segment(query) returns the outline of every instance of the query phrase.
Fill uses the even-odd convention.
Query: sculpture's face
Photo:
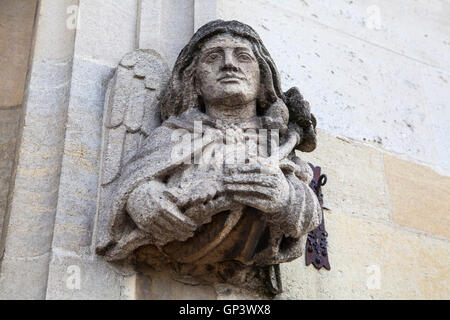
[[[206,105],[220,105],[231,107],[247,104],[255,100],[258,94],[260,79],[260,72],[258,62],[254,54],[250,43],[247,39],[227,34],[220,34],[208,40],[201,48],[198,62],[196,72],[197,89],[202,97]]]

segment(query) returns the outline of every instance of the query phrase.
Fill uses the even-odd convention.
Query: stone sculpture
[[[138,50],[125,56],[110,83],[106,98],[101,179],[97,228],[98,240],[97,253],[112,261],[132,259],[154,266],[168,266],[178,272],[216,281],[230,281],[241,271],[290,261],[302,255],[307,233],[319,225],[321,219],[319,202],[309,186],[312,176],[311,168],[295,155],[295,150],[311,152],[316,146],[315,123],[308,104],[295,87],[283,93],[277,68],[260,38],[252,28],[240,22],[216,20],[201,27],[179,54],[171,76],[164,60],[156,51]]]

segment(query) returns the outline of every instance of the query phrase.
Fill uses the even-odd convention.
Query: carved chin
[[[231,86],[228,88],[224,88],[219,96],[215,97],[214,104],[218,105],[222,105],[231,107],[246,104],[252,101],[256,98],[255,96],[243,91],[241,88],[232,88]]]

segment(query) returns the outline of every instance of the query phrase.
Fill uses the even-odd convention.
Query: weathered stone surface
[[[149,270],[144,273],[138,273],[136,276],[136,282],[135,286],[136,294],[135,299],[142,300],[215,300],[217,295],[213,286],[199,283],[197,281],[190,279],[182,279],[184,278],[174,279],[166,274]]]
[[[9,215],[5,221],[4,235],[4,257],[0,274],[0,291],[15,298],[30,298],[40,299],[45,298],[45,289],[47,281],[51,243],[57,200],[60,164],[63,146],[72,60],[74,30],[69,30],[66,25],[67,6],[68,2],[42,0],[39,7],[39,20],[35,32],[34,55],[29,80],[29,86],[24,104],[24,121],[18,156],[14,187],[11,191],[11,195]],[[48,30],[52,30],[51,39],[42,40],[46,32],[48,36]]]
[[[66,251],[54,248],[51,261],[49,273],[48,284],[46,292],[46,299],[59,299],[77,300],[81,299],[98,300],[113,300],[134,298],[134,292],[130,292],[130,278],[134,278],[134,274],[131,270],[117,267],[106,263],[99,259],[86,256],[82,257]]]
[[[21,106],[12,106],[7,109],[0,109],[0,144],[2,145],[16,140],[18,131],[21,111]],[[0,161],[7,161],[7,162],[11,160],[11,152],[4,151],[0,153]]]
[[[266,6],[266,10],[273,10],[284,11],[289,8],[290,13],[295,13],[309,19],[333,29],[337,29],[345,33],[403,55],[449,71],[450,60],[448,56],[441,56],[441,52],[448,51],[449,47],[448,30],[449,32],[448,18],[450,11],[449,3],[444,0],[432,1],[420,0],[412,3],[407,0],[402,0],[394,2],[388,0],[364,1],[348,1],[344,0],[332,1],[314,1],[290,0],[281,2],[277,1],[257,0],[258,6]],[[223,1],[229,5],[237,5],[228,1]]]
[[[33,60],[39,60],[51,61],[55,63],[68,60],[73,56],[73,47],[75,39],[76,23],[76,16],[78,12],[78,0],[62,0],[58,1],[44,0],[40,2],[40,10],[38,14],[36,38],[33,56]]]
[[[26,76],[28,68],[28,62],[31,49],[34,20],[37,5],[37,1],[33,0],[4,0],[1,5],[2,9],[0,13],[0,64],[2,67],[0,70],[0,108],[20,105],[22,102],[25,85]]]
[[[450,263],[449,259],[450,247],[448,240],[434,239],[418,233],[380,221],[358,217],[346,213],[332,212],[325,213],[328,236],[328,250],[331,267],[330,271],[323,269],[317,270],[311,266],[306,267],[303,259],[299,259],[293,262],[281,265],[281,271],[285,292],[276,299],[448,299],[450,293],[448,276]]]
[[[173,0],[142,0],[141,3],[138,33],[138,48],[143,49],[153,49],[161,53],[167,60],[170,67],[174,65],[178,55],[185,43],[187,43],[193,34],[194,30],[194,4],[195,0],[187,0],[183,1]]]
[[[192,31],[197,31],[201,26],[213,20],[217,19],[217,5],[218,5],[217,1],[201,0],[194,0],[194,30]]]
[[[384,148],[430,164],[437,165],[448,171],[449,148],[448,143],[449,127],[443,124],[434,129],[434,115],[446,113],[441,102],[448,101],[448,71],[431,68],[425,58],[420,61],[410,56],[406,49],[415,50],[418,41],[430,41],[434,43],[436,57],[442,56],[439,52],[448,51],[448,40],[433,37],[423,38],[423,32],[413,32],[415,27],[432,24],[438,34],[447,28],[448,24],[424,17],[433,13],[437,8],[420,3],[416,5],[422,8],[419,12],[389,20],[389,16],[404,6],[399,4],[391,5],[386,0],[375,3],[381,10],[383,21],[388,24],[399,23],[399,32],[383,32],[386,37],[385,44],[399,43],[390,38],[413,39],[403,51],[392,51],[388,45],[386,50],[372,40],[382,32],[369,29],[362,26],[366,8],[373,3],[354,4],[341,2],[331,5],[326,2],[311,3],[307,10],[304,1],[290,1],[291,6],[289,10],[276,1],[247,1],[233,0],[220,2],[218,17],[226,19],[233,18],[252,25],[259,32],[278,63],[284,86],[288,87],[300,83],[302,92],[310,101],[321,128],[333,134],[340,135],[363,141],[369,141]],[[323,21],[329,18],[330,10],[339,21],[332,25]],[[352,29],[338,29],[343,24],[352,24]],[[443,1],[438,1],[437,7],[449,8]],[[365,35],[354,38],[355,28]],[[421,42],[419,47],[429,52],[429,48]],[[445,11],[436,14],[440,17],[445,16]],[[391,7],[396,10],[389,13]],[[437,96],[440,103],[436,104]],[[414,28],[408,27],[414,23]],[[392,25],[393,30],[398,26]]]
[[[234,286],[227,284],[223,284],[218,283],[214,284],[217,295],[217,300],[264,300],[269,298],[268,296],[251,290],[247,290],[243,288]]]
[[[41,299],[45,299],[46,281],[47,283],[48,269],[49,253],[45,253],[44,255],[24,258],[11,257],[5,254],[2,259],[2,277],[0,277],[0,299],[3,300]]]
[[[88,250],[91,243],[95,217],[98,180],[98,173],[101,143],[101,133],[104,97],[108,80],[112,77],[112,67],[90,60],[75,58],[72,73],[71,91],[67,121],[64,151],[59,188],[58,206],[56,215],[53,246],[76,253]]]
[[[326,174],[328,178],[326,186],[322,189],[324,194],[324,206],[330,209],[334,212],[343,213],[349,213],[386,221],[390,220],[389,194],[387,188],[384,172],[382,152],[370,146],[359,143],[348,139],[335,137],[319,129],[318,136],[318,145],[316,150],[311,153],[298,155],[300,158],[322,168],[322,173]]]
[[[428,232],[438,236],[450,238],[450,177],[441,176],[431,169],[418,164],[403,160],[391,155],[384,154],[384,163],[389,190],[393,221],[401,225]]]
[[[72,65],[72,58],[58,61],[35,61],[33,65],[33,72],[31,73],[29,86],[27,91],[26,112],[35,116],[41,116],[47,118],[51,118],[55,113],[59,113],[66,108],[69,100],[70,84]],[[41,136],[41,139],[45,138],[52,139],[53,137],[48,137],[43,135],[44,133],[48,136],[48,132],[44,132]],[[44,128],[44,130],[51,130],[51,128]],[[25,119],[26,123],[31,120]]]
[[[160,0],[143,0],[139,1],[137,22],[136,38],[137,42],[137,48],[142,49],[152,49],[162,53],[162,36],[160,31],[160,25],[162,24],[161,17],[162,11],[161,13],[162,6],[164,2]]]
[[[1,3],[0,18],[0,64],[2,67],[0,69],[0,238],[1,238],[3,222],[6,211],[7,199],[11,182],[12,173],[15,157],[16,141],[19,134],[19,121],[21,113],[21,108],[29,62],[29,56],[31,51],[33,28],[34,24],[37,1],[19,0],[16,1],[6,0]]]
[[[3,225],[3,220],[6,213],[7,199],[9,191],[15,156],[16,142],[19,131],[19,123],[21,112],[20,106],[16,106],[8,109],[0,109],[0,238],[1,236],[1,228]]]
[[[450,139],[447,138],[450,136],[450,127],[447,120],[450,119],[450,109],[448,105],[449,95],[447,88],[450,83],[450,72],[430,67],[423,67],[421,70],[423,91],[427,101],[428,115],[424,120],[426,126],[430,129],[431,133],[428,137],[428,142],[431,143],[434,141],[435,161],[428,159],[423,161],[430,164],[442,175],[450,176]]]
[[[25,126],[18,161],[17,179],[11,193],[11,217],[7,226],[6,248],[0,272],[0,298],[100,299],[175,298],[259,299],[268,297],[257,292],[226,284],[206,285],[160,276],[148,277],[94,256],[92,239],[99,226],[96,219],[102,116],[106,85],[122,55],[136,48],[155,48],[166,53],[172,66],[181,47],[201,24],[216,17],[241,20],[250,24],[261,34],[280,70],[284,88],[300,84],[300,90],[311,103],[321,129],[316,152],[298,156],[321,166],[328,175],[328,183],[324,188],[329,244],[331,271],[317,271],[311,266],[305,268],[303,259],[281,265],[285,292],[275,299],[398,298],[448,299],[449,249],[448,236],[448,178],[450,163],[448,89],[449,75],[448,40],[448,4],[444,1],[393,2],[388,0],[364,1],[267,1],[144,0],[140,1],[40,0],[29,94],[24,122]],[[5,204],[9,186],[17,126],[20,110],[0,104],[0,211]],[[401,159],[417,159],[431,166],[439,175],[425,167],[401,160],[363,144],[334,135],[365,141],[402,154]],[[0,86],[19,75],[16,61],[10,57],[1,71]],[[18,18],[30,11],[20,10],[5,23],[0,23],[0,43],[7,29],[24,23]],[[75,31],[66,25],[73,19],[74,8],[81,14],[74,60],[72,64]],[[70,289],[70,266],[78,266],[81,273],[80,289]],[[7,47],[0,45],[0,61],[5,49],[18,51],[16,58],[28,52],[16,42]],[[380,289],[367,287],[378,271],[381,278]],[[137,114],[128,114],[129,129],[136,130]],[[148,78],[143,85],[150,89],[157,88],[158,80]],[[59,172],[65,135],[64,162],[60,181]],[[376,28],[377,7],[381,16],[381,29]],[[153,162],[163,166],[168,158],[160,157]],[[24,4],[23,0],[4,0],[17,6]],[[19,33],[8,31],[8,36],[22,37],[24,30]],[[204,211],[191,210],[199,221]],[[141,8],[136,28],[136,14],[138,3]],[[213,184],[206,184],[206,199]],[[133,152],[127,152],[125,163],[132,158]],[[0,19],[7,13],[2,3]],[[201,195],[201,187],[189,195]],[[11,90],[0,98],[13,94]],[[64,127],[67,116],[67,133]]]
[[[52,246],[52,258],[49,265],[46,299],[127,299],[134,298],[134,273],[129,269],[108,264],[92,255],[91,246],[95,223],[96,203],[104,100],[108,82],[113,74],[113,67],[125,53],[135,48],[135,34],[137,1],[85,1],[81,0],[78,8],[79,20],[75,48],[71,51],[74,55],[64,148],[64,154],[62,162]],[[80,285],[79,289],[67,284],[73,280],[73,270],[80,270]]]
[[[77,36],[75,47],[75,55],[90,59],[102,61],[110,65],[116,65],[125,54],[136,48],[136,28],[137,6],[138,1],[132,0],[113,0],[109,1],[95,0],[80,0],[78,12],[79,16]]]
[[[22,134],[21,148],[18,153],[18,161],[15,178],[15,185],[12,195],[10,216],[7,228],[5,251],[7,255],[24,258],[42,255],[50,250],[58,187],[60,162],[64,138],[66,110],[70,83],[66,80],[71,68],[71,62],[59,63],[35,61],[31,73]],[[31,178],[34,183],[29,183]]]
[[[255,287],[261,284],[260,267],[293,260],[302,254],[306,234],[317,226],[321,219],[319,202],[310,187],[311,169],[295,157],[294,149],[312,151],[315,146],[315,123],[308,104],[297,89],[293,88],[285,95],[281,90],[280,79],[275,65],[259,37],[252,28],[237,21],[214,20],[200,28],[178,56],[170,79],[164,91],[167,68],[162,68],[162,57],[153,51],[136,51],[124,57],[110,86],[106,100],[102,171],[102,184],[100,190],[97,229],[100,238],[96,251],[110,261],[120,261],[135,255],[138,262],[154,265],[159,269],[176,267],[175,272],[214,281],[240,283],[248,281]],[[150,112],[151,118],[165,121],[147,136],[142,131],[144,116]],[[174,152],[179,145],[176,138],[181,129],[185,131],[183,146],[190,148],[179,158]],[[134,139],[130,150],[127,137],[142,133],[141,143],[137,147],[136,158],[125,154],[137,146]],[[148,91],[162,97],[156,108],[144,99]],[[148,89],[147,78],[156,79]],[[260,150],[269,143],[270,150]],[[269,133],[271,141],[267,143]]]

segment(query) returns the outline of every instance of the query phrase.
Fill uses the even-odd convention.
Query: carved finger
[[[174,224],[166,220],[165,221],[162,215],[161,218],[158,222],[155,222],[153,226],[154,226],[155,230],[161,230],[154,233],[154,235],[157,239],[162,240],[161,244],[165,244],[176,239],[185,239],[191,236],[193,232],[188,232],[183,230],[179,228]]]
[[[276,177],[258,174],[235,174],[237,175],[227,176],[229,177],[224,177],[224,183],[227,184],[235,184],[233,183],[242,184],[254,184],[266,187],[270,187],[275,188],[277,185],[277,179]]]
[[[267,207],[266,202],[266,200],[258,199],[258,201],[255,201],[254,198],[253,198],[246,196],[236,195],[233,197],[234,201],[235,201],[241,204],[249,206],[257,209],[263,211]]]
[[[214,197],[215,191],[211,189],[212,190],[207,190],[206,192],[202,194],[198,197],[190,201],[189,202],[190,206],[194,206],[199,205],[203,203],[208,201]]]
[[[172,234],[173,234],[173,237],[178,239],[183,238],[187,238],[191,236],[192,236],[194,230],[193,230],[189,228],[184,224],[176,223],[174,223],[168,220],[165,222],[168,227],[168,231]]]
[[[166,239],[170,241],[177,238],[186,238],[190,236],[191,234],[192,233],[181,228],[175,224],[163,218],[158,221],[158,222],[154,224],[163,230],[163,231],[160,235],[161,240],[162,239]]]
[[[260,173],[262,169],[261,165],[257,164],[251,164],[247,165],[242,165],[238,167],[237,166],[237,171],[241,173]]]
[[[258,163],[251,163],[249,164],[244,164],[246,165],[240,164],[227,164],[226,163],[224,172],[229,175],[231,175],[239,173],[260,173],[261,171],[262,166]]]
[[[262,197],[265,198],[272,198],[272,197],[274,193],[274,189],[250,184],[229,184],[225,186],[225,188],[228,192],[232,192],[235,194],[245,194]]]
[[[163,193],[164,196],[168,198],[171,202],[176,203],[179,201],[180,197],[179,195],[174,194],[174,191],[170,190],[164,190]]]
[[[160,198],[160,203],[162,214],[158,216],[158,221],[163,221],[163,220],[167,221],[171,225],[175,225],[180,228],[188,230],[192,229],[195,230],[195,225],[188,217],[184,216],[176,205],[172,202],[167,199]]]
[[[234,174],[238,172],[238,168],[242,165],[233,164],[229,164],[225,163],[224,166],[224,173],[227,174]]]
[[[295,168],[295,163],[289,160],[285,159],[281,160],[279,165],[280,169],[284,171],[285,172],[289,173],[294,172]]]
[[[154,238],[161,239],[167,237],[167,232],[166,228],[162,226],[157,222],[153,222],[151,225],[151,232],[150,232]]]
[[[188,217],[184,216],[181,218],[168,211],[165,212],[167,213],[161,216],[170,226],[174,226],[179,229],[186,232],[191,232],[195,230],[196,228],[195,224],[191,221]]]
[[[281,171],[277,164],[273,164],[275,163],[268,161],[263,163],[246,165],[239,168],[238,167],[238,172],[243,173],[259,173],[267,175],[277,175],[282,172]]]
[[[219,192],[221,193],[217,193],[216,198],[209,200],[206,204],[202,203],[195,205],[189,207],[184,213],[188,217],[197,223],[197,225],[203,224],[205,221],[205,219],[209,219],[211,217],[207,213],[217,209],[221,206],[227,205],[226,198],[224,191]]]

